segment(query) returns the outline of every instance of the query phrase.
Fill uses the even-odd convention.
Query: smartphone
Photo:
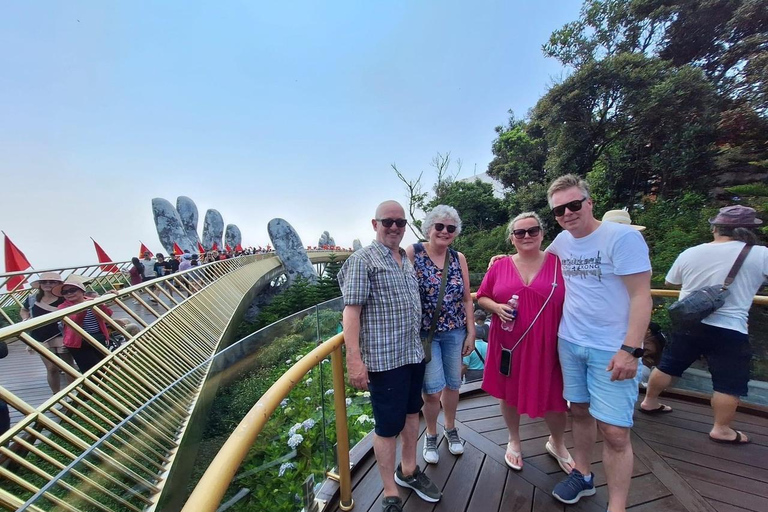
[[[512,353],[511,350],[502,348],[501,352],[500,365],[499,372],[504,375],[508,377],[511,373]]]

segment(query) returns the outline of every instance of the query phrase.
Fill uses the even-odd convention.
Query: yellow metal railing
[[[239,424],[208,467],[184,506],[181,512],[214,512],[220,503],[237,470],[269,419],[281,402],[309,371],[320,364],[330,353],[332,369],[337,442],[338,474],[328,474],[339,481],[340,507],[343,511],[352,509],[349,445],[345,396],[344,366],[341,348],[343,344],[343,334],[337,334],[317,347],[301,359],[282,375],[257,402]]]

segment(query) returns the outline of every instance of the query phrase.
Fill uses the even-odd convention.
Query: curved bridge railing
[[[0,398],[22,416],[0,439],[0,507],[12,510],[153,510],[169,476],[204,391],[214,355],[229,344],[240,315],[257,292],[286,271],[275,255],[252,255],[216,262],[107,294],[83,304],[0,329],[0,339],[14,349],[23,344],[63,371],[72,382],[37,408],[0,385]],[[30,335],[31,330],[53,322],[66,323],[104,355],[104,360],[84,374],[64,362]],[[112,353],[66,316],[96,305],[109,305],[117,313],[111,318],[97,308],[92,309],[115,331],[129,340]],[[309,254],[314,264],[329,261],[329,252]],[[8,366],[8,358],[0,366]]]

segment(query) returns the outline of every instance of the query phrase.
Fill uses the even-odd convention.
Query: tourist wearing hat
[[[20,315],[23,320],[34,318],[56,311],[64,299],[53,294],[53,289],[62,283],[62,276],[56,272],[44,272],[39,275],[39,279],[31,283],[31,287],[38,291],[29,294],[21,306]],[[52,352],[69,365],[74,367],[74,362],[71,355],[63,344],[63,340],[56,321],[35,329],[30,332],[31,337],[43,344]],[[47,370],[47,381],[51,391],[55,394],[61,390],[61,375],[59,366],[45,358],[40,356]],[[67,373],[64,377],[68,385],[73,380]]]
[[[679,255],[666,276],[667,285],[681,286],[680,299],[684,298],[693,291],[704,287],[723,284],[735,261],[746,245],[751,247],[733,282],[729,287],[730,293],[721,307],[705,318],[693,329],[673,334],[673,341],[663,353],[661,363],[652,372],[640,411],[649,414],[670,413],[672,409],[658,401],[659,394],[670,385],[672,378],[679,376],[702,355],[707,358],[714,390],[711,402],[714,413],[714,424],[709,434],[709,439],[717,443],[744,444],[751,440],[731,426],[741,396],[747,396],[752,350],[749,343],[747,318],[754,296],[768,276],[768,247],[756,245],[757,236],[750,230],[762,224],[754,209],[739,205],[723,207],[711,221],[713,241],[690,248]]]
[[[620,210],[610,210],[605,213],[602,218],[602,222],[613,222],[630,226],[638,231],[642,231],[647,228],[644,226],[632,224],[632,220],[628,211],[624,209]]]
[[[104,353],[91,344],[90,340],[86,340],[74,329],[63,322],[64,328],[63,344],[67,347],[77,363],[81,373],[85,373],[105,357]],[[77,324],[97,342],[106,345],[109,334],[106,322],[90,308],[68,315],[68,317]],[[59,305],[59,309],[64,309],[93,299],[86,296],[86,288],[82,281],[71,276],[64,282],[54,287],[53,294],[65,299],[63,303]],[[99,309],[110,317],[114,314],[111,309],[104,305],[97,305]]]

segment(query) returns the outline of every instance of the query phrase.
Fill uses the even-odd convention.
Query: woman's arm
[[[472,353],[474,349],[476,336],[474,320],[474,306],[471,294],[468,267],[466,259],[462,253],[458,252],[464,286],[464,293],[463,300],[466,316],[466,323],[467,335],[463,347],[462,356],[466,356]]]

